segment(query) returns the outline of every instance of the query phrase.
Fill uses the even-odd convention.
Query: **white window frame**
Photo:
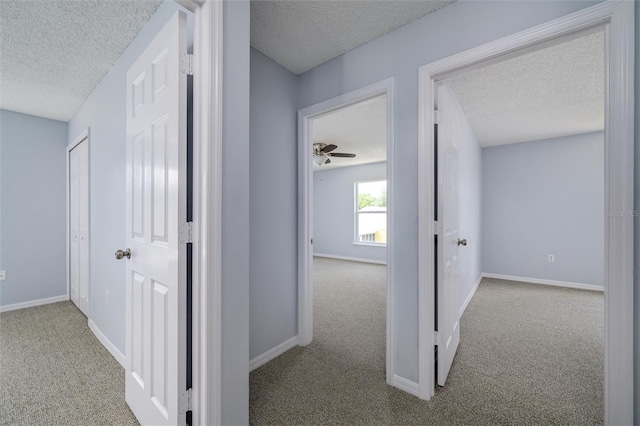
[[[384,179],[378,179],[359,181],[354,182],[354,197],[355,195],[354,204],[354,239],[353,244],[358,245],[380,247],[386,247],[388,243],[367,242],[363,242],[359,240],[359,215],[363,213],[370,214],[387,214],[387,210],[384,211],[360,212],[358,207],[359,201],[359,184],[377,182],[385,182],[385,187],[388,183],[386,178]]]

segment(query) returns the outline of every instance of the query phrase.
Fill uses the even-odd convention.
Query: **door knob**
[[[115,253],[115,258],[119,260],[125,257],[128,259],[132,258],[131,257],[131,252],[129,248],[125,249],[127,250],[117,250]]]
[[[458,246],[463,245],[461,246],[466,246],[467,244],[467,240],[465,239],[458,239]]]

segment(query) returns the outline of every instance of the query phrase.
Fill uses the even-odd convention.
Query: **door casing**
[[[568,37],[574,37],[603,27],[605,32],[606,95],[605,130],[605,212],[630,212],[624,216],[604,215],[605,223],[605,424],[633,424],[634,407],[633,380],[633,228],[634,121],[634,2],[615,0],[601,3],[583,10],[478,47],[423,66],[419,70],[419,137],[418,141],[419,175],[419,258],[425,260],[419,263],[419,397],[428,400],[434,395],[434,274],[433,261],[435,254],[432,242],[433,232],[433,172],[434,168],[433,145],[434,90],[438,82],[473,68],[502,60],[525,51],[539,49]]]
[[[222,149],[223,41],[223,2],[202,0],[175,0],[194,14],[193,72],[193,196],[192,295],[193,299],[192,348],[193,360],[192,405],[192,425],[222,424],[222,395],[221,385],[222,367],[221,337],[222,333],[221,300],[221,289],[222,169]]]
[[[298,266],[298,345],[305,346],[311,343],[313,336],[313,292],[312,271],[313,249],[312,245],[313,231],[313,175],[311,143],[312,139],[312,120],[341,108],[381,95],[386,94],[387,98],[387,248],[387,278],[386,351],[386,382],[397,387],[397,382],[394,372],[394,233],[394,145],[394,122],[395,118],[394,109],[394,78],[389,78],[382,81],[299,110],[298,115],[298,140],[299,144],[298,175]]]

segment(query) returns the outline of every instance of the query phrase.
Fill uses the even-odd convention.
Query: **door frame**
[[[419,263],[419,397],[428,400],[434,395],[434,275],[433,259],[435,254],[432,242],[433,234],[433,172],[434,168],[433,145],[434,87],[437,82],[478,66],[500,61],[528,50],[533,50],[597,27],[603,27],[605,31],[605,106],[605,212],[630,212],[621,216],[605,215],[605,424],[633,424],[633,271],[633,227],[634,127],[634,2],[616,0],[604,2],[535,27],[423,66],[419,70],[419,137],[418,141],[419,177],[419,258],[426,260]]]
[[[395,287],[394,274],[394,213],[395,209],[394,184],[395,180],[394,169],[395,136],[394,125],[395,116],[394,111],[395,97],[394,93],[395,79],[392,77],[373,84],[304,108],[298,111],[298,153],[298,279],[298,345],[303,346],[310,344],[313,338],[313,286],[312,273],[313,251],[312,243],[313,233],[313,173],[311,145],[312,135],[312,120],[339,109],[386,93],[387,99],[387,244],[386,250],[387,264],[386,357],[386,382],[393,386],[395,381],[394,366],[394,292]]]
[[[70,242],[71,236],[70,217],[70,204],[71,200],[70,185],[70,152],[85,140],[87,144],[88,168],[88,201],[87,205],[88,223],[88,233],[87,240],[88,254],[87,252],[89,281],[90,281],[91,267],[90,255],[91,251],[91,193],[90,150],[90,128],[85,129],[68,144],[66,150],[66,253],[67,299],[71,301],[71,273],[70,269],[71,255],[71,246]],[[88,282],[86,315],[88,319],[91,319],[90,313],[91,311],[91,286]]]
[[[221,270],[222,170],[222,106],[223,84],[222,75],[223,53],[223,2],[202,0],[175,0],[194,15],[193,80],[193,247],[192,308],[193,312],[192,333],[192,425],[219,425],[222,421],[221,381],[222,367],[221,337],[222,333],[221,300]]]

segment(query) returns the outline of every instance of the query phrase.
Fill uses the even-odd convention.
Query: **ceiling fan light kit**
[[[331,163],[331,159],[328,157],[351,158],[355,158],[357,154],[349,153],[336,153],[331,151],[336,149],[338,145],[331,144],[317,143],[313,143],[313,162],[319,166]]]
[[[313,157],[313,162],[319,166],[328,162],[330,162],[330,159],[326,156],[322,155],[318,155],[314,154]]]

